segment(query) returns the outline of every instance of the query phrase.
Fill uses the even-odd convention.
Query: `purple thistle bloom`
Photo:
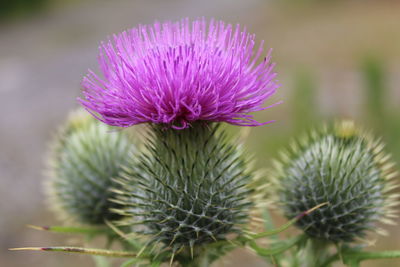
[[[221,21],[212,20],[208,23],[203,19],[192,21],[185,19],[178,22],[155,23],[151,26],[140,26],[113,36],[108,42],[101,44],[99,58],[100,68],[104,78],[99,77],[91,71],[82,81],[84,99],[79,99],[82,105],[98,119],[109,125],[124,127],[146,122],[169,125],[176,129],[188,128],[193,121],[217,121],[243,126],[258,126],[270,122],[259,123],[248,113],[269,108],[262,106],[264,101],[274,94],[279,85],[275,81],[276,74],[273,70],[274,64],[270,64],[270,52],[259,64],[257,61],[262,53],[263,42],[255,52],[255,35],[250,34],[239,26],[234,27]]]

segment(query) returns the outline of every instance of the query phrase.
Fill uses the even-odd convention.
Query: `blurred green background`
[[[353,119],[359,124],[382,137],[399,166],[400,154],[400,1],[378,0],[374,1],[362,0],[333,1],[321,0],[209,0],[201,1],[187,0],[144,0],[140,1],[126,0],[89,0],[85,1],[61,0],[0,0],[0,236],[0,266],[94,266],[92,260],[85,256],[6,251],[9,247],[51,245],[79,245],[83,242],[78,238],[34,231],[26,228],[26,224],[46,225],[59,224],[47,209],[43,192],[43,169],[47,142],[71,109],[77,106],[76,97],[80,96],[80,81],[88,68],[96,69],[97,47],[100,41],[112,34],[139,24],[151,23],[155,20],[175,20],[185,17],[195,18],[200,16],[211,17],[248,26],[249,32],[255,32],[258,40],[265,40],[266,48],[274,48],[273,59],[277,64],[278,77],[282,85],[279,92],[268,104],[283,100],[282,104],[258,114],[257,118],[263,121],[275,119],[276,123],[267,126],[252,128],[247,142],[248,150],[256,155],[258,168],[267,168],[279,149],[285,146],[290,139],[316,125],[339,118]],[[221,266],[265,266],[264,262],[258,259],[249,252],[237,251],[216,265]],[[391,234],[386,237],[379,237],[373,249],[400,249],[400,226],[385,227]],[[400,266],[400,260],[367,262],[362,266]],[[279,224],[285,220],[275,215],[274,220]]]

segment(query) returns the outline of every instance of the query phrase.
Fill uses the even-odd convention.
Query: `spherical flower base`
[[[190,128],[183,130],[164,129],[157,126],[153,127],[151,133],[152,137],[148,141],[148,152],[141,156],[135,164],[130,164],[131,168],[126,169],[120,180],[123,189],[115,191],[120,194],[116,201],[126,208],[115,211],[126,217],[119,224],[126,226],[131,226],[134,232],[147,236],[150,243],[168,248],[175,252],[183,250],[196,251],[196,247],[227,238],[229,234],[240,233],[242,225],[247,221],[248,211],[252,204],[249,200],[250,190],[247,185],[251,177],[246,169],[246,165],[241,154],[226,138],[223,132],[219,132],[216,125],[197,123]]]
[[[87,224],[102,224],[106,220],[113,220],[119,218],[119,214],[111,213],[110,208],[115,208],[119,206],[108,199],[114,195],[110,190],[118,185],[113,180],[118,174],[133,152],[133,146],[123,132],[111,132],[111,127],[104,125],[92,118],[89,114],[79,111],[72,114],[70,118],[55,140],[49,163],[49,174],[48,189],[51,205],[64,220],[72,220]]]
[[[84,98],[79,101],[98,119],[110,125],[125,127],[148,122],[165,125],[177,129],[187,128],[196,121],[208,121],[225,122],[236,125],[247,126],[258,126],[269,122],[257,122],[249,113],[262,110],[264,101],[274,94],[278,86],[273,70],[274,64],[270,64],[270,53],[262,59],[262,43],[256,51],[255,36],[238,26],[234,27],[221,21],[212,20],[207,23],[205,19],[190,21],[186,19],[177,22],[155,23],[150,26],[140,26],[113,36],[107,43],[101,43],[99,61],[102,78],[90,71],[82,82]]]
[[[383,145],[356,129],[352,123],[340,123],[333,128],[313,133],[303,142],[294,144],[290,150],[284,154],[281,161],[276,165],[275,174],[275,181],[278,187],[280,205],[288,218],[292,218],[303,211],[322,203],[328,203],[299,221],[298,225],[308,235],[314,238],[337,242],[350,242],[362,239],[369,230],[376,231],[376,223],[380,221],[388,223],[393,215],[393,206],[397,204],[396,194],[390,193],[394,186],[391,180],[394,176],[386,154],[382,151]]]

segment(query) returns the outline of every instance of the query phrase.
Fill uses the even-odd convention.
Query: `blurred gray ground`
[[[77,106],[76,99],[80,94],[80,82],[88,67],[97,70],[96,63],[97,47],[100,41],[112,34],[139,24],[151,23],[155,20],[175,20],[185,17],[195,18],[201,16],[212,17],[230,22],[246,25],[251,32],[256,32],[258,40],[265,39],[267,48],[274,47],[273,59],[278,62],[279,78],[283,85],[276,99],[283,99],[290,94],[291,76],[297,68],[315,69],[321,84],[318,93],[318,103],[327,116],[333,115],[355,117],[360,115],[360,79],[356,69],[356,63],[364,53],[375,52],[387,62],[391,92],[387,99],[389,105],[399,104],[400,96],[399,84],[400,80],[400,3],[396,1],[348,1],[335,4],[318,4],[313,7],[280,5],[273,1],[253,0],[214,0],[198,1],[160,0],[154,1],[93,0],[56,6],[33,17],[0,25],[0,234],[0,266],[7,266],[77,266],[93,266],[87,257],[43,254],[24,252],[7,252],[8,247],[71,244],[72,240],[26,229],[25,224],[47,225],[56,223],[53,217],[47,210],[42,190],[44,158],[47,142],[56,128],[64,119],[69,110]],[[267,138],[278,131],[279,127],[287,128],[289,107],[284,104],[258,115],[262,120],[275,119],[282,121],[274,125],[255,129],[251,133],[259,138]],[[262,262],[257,260],[248,253],[240,253],[232,261],[226,260],[225,266],[262,266]],[[380,247],[400,248],[398,229],[390,239],[385,239]],[[387,265],[398,266],[394,260]]]

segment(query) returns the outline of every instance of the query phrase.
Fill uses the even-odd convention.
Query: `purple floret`
[[[102,74],[102,78],[91,71],[82,81],[84,98],[78,101],[97,118],[108,125],[126,127],[142,123],[166,124],[176,129],[188,128],[194,121],[210,121],[223,122],[243,126],[257,126],[269,123],[256,121],[249,113],[262,110],[264,101],[274,94],[279,86],[275,80],[276,74],[273,70],[274,64],[270,64],[270,53],[258,63],[263,51],[263,44],[255,51],[255,35],[247,33],[245,29],[218,21],[201,19],[190,22],[187,18],[178,22],[155,23],[151,26],[140,26],[114,36],[100,46],[99,63]]]

